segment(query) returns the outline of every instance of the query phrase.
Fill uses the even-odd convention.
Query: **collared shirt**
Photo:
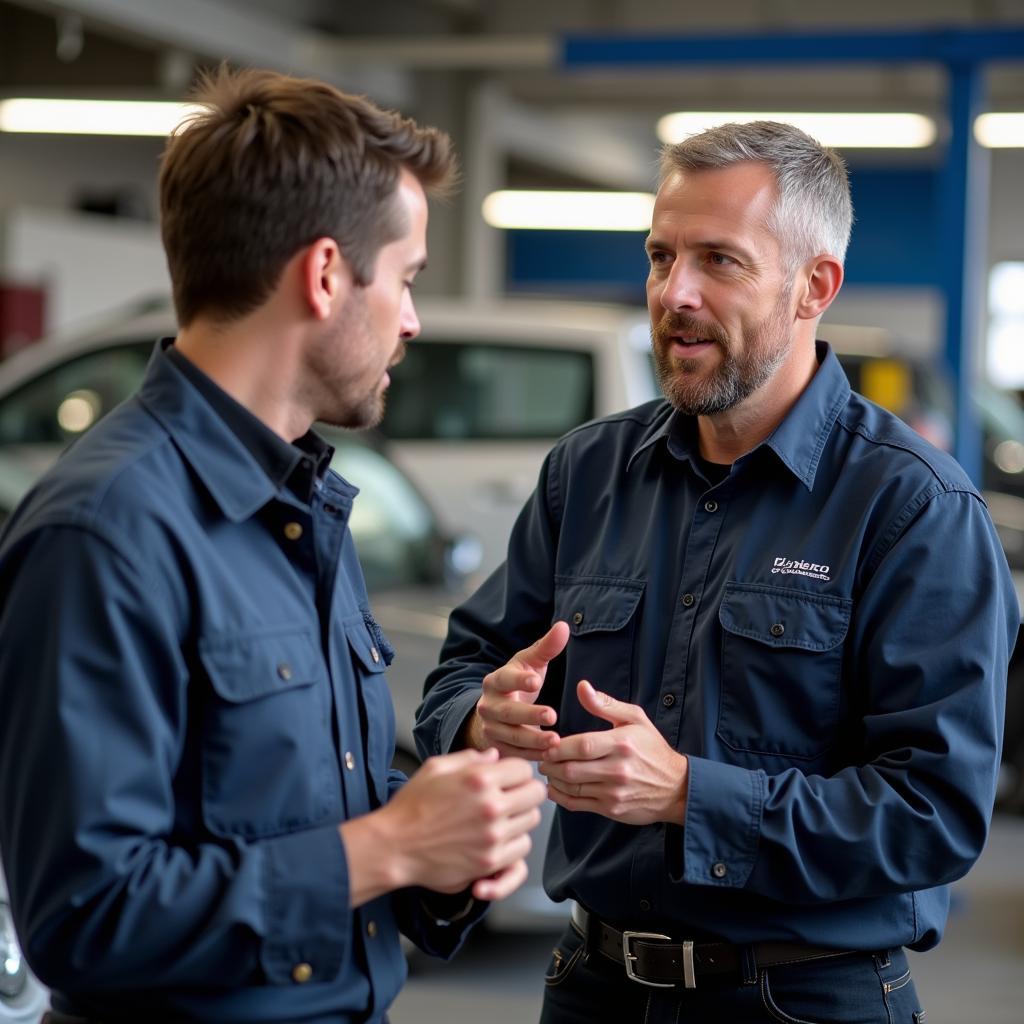
[[[370,610],[348,523],[357,489],[329,470],[300,498],[293,470],[275,480],[251,448],[261,432],[231,429],[228,396],[198,387],[162,343],[154,354],[141,390],[76,443],[9,518],[0,545],[0,840],[15,918],[29,962],[54,992],[55,1008],[105,1020],[361,1021],[380,1018],[406,976],[398,927],[429,951],[449,956],[478,913],[449,928],[423,910],[420,890],[399,892],[350,909],[348,867],[337,825],[385,803],[404,778],[391,770],[395,724],[384,672],[392,653]],[[292,447],[265,428],[267,451]]]
[[[507,562],[451,618],[441,665],[428,679],[416,736],[423,754],[451,749],[478,696],[481,678],[563,619],[572,627],[566,654],[550,664],[540,700],[557,708],[562,736],[608,727],[581,709],[574,688],[582,677],[620,700],[641,705],[671,747],[688,755],[690,781],[684,822],[636,827],[558,808],[548,850],[544,883],[554,899],[572,898],[622,928],[732,941],[793,940],[839,948],[931,947],[939,940],[948,911],[947,884],[965,873],[984,847],[999,761],[1008,656],[1020,617],[1010,575],[984,502],[958,465],[888,413],[852,392],[834,354],[819,342],[819,368],[807,389],[774,432],[715,483],[702,474],[694,421],[658,401],[584,426],[564,437],[546,459],[538,487],[513,528]]]

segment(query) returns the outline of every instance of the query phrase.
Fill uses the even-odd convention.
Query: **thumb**
[[[644,713],[638,706],[617,700],[609,695],[596,690],[587,680],[581,680],[577,686],[577,696],[584,709],[595,716],[616,725],[632,724],[640,720]]]
[[[475,764],[483,764],[499,760],[497,749],[492,748],[482,751],[471,748],[466,748],[456,752],[432,756],[424,765],[429,764],[434,775],[456,772],[470,767]]]
[[[556,621],[546,634],[529,647],[519,652],[517,659],[527,667],[540,670],[546,668],[547,664],[561,653],[566,646],[570,633],[568,624],[563,621]]]

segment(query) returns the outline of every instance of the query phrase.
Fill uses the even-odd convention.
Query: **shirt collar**
[[[827,439],[841,410],[847,402],[851,391],[848,380],[835,354],[826,342],[818,341],[816,347],[818,370],[804,391],[782,421],[760,446],[771,449],[786,468],[803,483],[808,490],[812,489],[819,460]],[[664,439],[670,453],[678,459],[694,461],[698,456],[695,418],[670,409],[667,404],[665,413],[655,418],[629,460],[627,470],[642,451]]]
[[[244,406],[233,398],[170,343],[164,350],[167,358],[183,373],[250,452],[276,487],[288,487],[302,500],[308,503],[311,499],[317,478],[323,475],[333,454],[331,446],[311,430],[292,443],[287,442]]]
[[[172,348],[173,338],[160,339],[151,357],[140,393],[140,401],[168,432],[225,516],[233,521],[243,521],[274,497],[285,484],[295,490],[294,480],[306,452],[312,465],[309,489],[331,460],[332,448],[310,431],[294,445],[284,441]],[[297,496],[307,502],[309,496],[296,491]]]

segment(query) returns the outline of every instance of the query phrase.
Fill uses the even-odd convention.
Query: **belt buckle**
[[[632,941],[638,939],[671,942],[671,937],[663,934],[648,932],[625,930],[622,934],[622,944],[624,963],[627,976],[630,980],[650,987],[669,988],[675,987],[672,983],[660,983],[649,981],[637,975],[634,965],[638,957],[632,952],[631,945]],[[686,944],[684,944],[684,978],[688,978],[686,987],[695,987],[695,982],[691,984],[693,972],[693,964],[692,943],[689,943],[689,975],[686,969]]]

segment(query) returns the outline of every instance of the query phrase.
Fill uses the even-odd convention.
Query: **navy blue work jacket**
[[[620,927],[694,937],[710,934],[729,941],[792,940],[840,948],[930,947],[938,941],[948,912],[947,884],[967,872],[985,844],[997,777],[1008,658],[1020,622],[1011,577],[984,502],[958,465],[890,414],[853,393],[834,354],[819,342],[817,375],[776,430],[714,486],[700,468],[694,421],[659,401],[580,427],[558,442],[544,464],[538,488],[515,524],[507,561],[452,617],[440,667],[428,678],[416,736],[423,753],[449,750],[479,695],[480,679],[562,619],[572,627],[567,653],[551,664],[540,700],[557,708],[561,735],[608,727],[581,710],[574,689],[581,677],[621,700],[641,705],[671,746],[689,756],[688,802],[683,822],[637,827],[558,808],[548,852],[544,882],[553,899],[572,898]]]
[[[347,521],[358,490],[328,470],[308,504],[271,479],[173,360],[157,348],[139,394],[113,412],[70,449],[10,518],[0,545],[0,843],[18,929],[30,963],[65,1011],[112,1020],[347,1021],[379,1020],[406,977],[398,927],[431,952],[450,955],[475,915],[449,927],[427,913],[418,890],[403,891],[350,910],[348,868],[337,825],[383,804],[405,778],[391,770],[395,720],[384,671],[391,652],[373,619]]]

